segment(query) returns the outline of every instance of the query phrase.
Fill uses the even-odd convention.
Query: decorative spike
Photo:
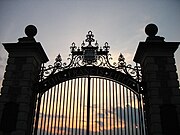
[[[105,42],[105,45],[102,47],[106,50],[104,51],[108,51],[110,47],[108,44],[108,42]]]
[[[96,40],[93,39],[94,35],[93,36],[92,31],[89,31],[87,35],[86,34],[87,39],[85,41],[89,43],[90,46],[92,41],[93,42]]]
[[[83,44],[82,42],[81,46],[85,46],[85,43],[83,39]]]
[[[99,45],[96,39],[95,47],[96,46],[98,46]]]
[[[59,53],[55,60],[57,62],[61,62],[62,60],[61,55]]]
[[[75,52],[76,47],[77,48],[74,42],[73,42],[70,48],[72,53],[74,50]]]

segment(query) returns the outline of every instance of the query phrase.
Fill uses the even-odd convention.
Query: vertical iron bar
[[[55,112],[54,116],[55,114],[54,121],[55,119],[54,124],[54,135],[55,135],[56,131],[57,133],[56,121],[58,120],[57,117],[57,110],[60,109],[58,105],[58,101],[59,89],[59,83],[56,90],[56,101],[55,99],[56,103],[55,108]]]
[[[97,94],[98,88],[97,81],[97,77],[96,80],[96,122],[95,120],[96,124],[96,135],[97,135],[97,104],[98,106],[97,101]]]
[[[142,106],[143,108],[143,100],[142,102],[143,98],[140,94],[141,101],[140,99],[140,104],[141,114],[142,128],[142,134],[144,135],[145,133],[145,125],[144,116],[144,112]]]
[[[109,110],[110,114],[110,134],[112,134],[111,131],[112,124],[111,123],[111,82],[109,80],[109,100],[110,112]]]
[[[81,77],[81,81],[80,85],[81,83],[80,94],[80,114],[79,118],[80,116],[79,121],[79,135],[81,135],[81,117],[82,103],[82,88],[83,80],[82,82],[83,79]]]
[[[53,91],[54,89],[53,96],[52,102],[53,101],[52,103],[51,101],[52,106],[52,110],[51,119],[51,123],[50,134],[52,134],[53,123],[54,115],[54,108],[55,98],[56,86],[54,86],[54,87]]]
[[[63,108],[59,110],[59,115],[58,128],[58,133],[59,135],[59,130],[60,130],[62,135],[63,125],[63,121],[64,111],[65,97],[65,87],[64,89],[65,85],[65,82],[61,83],[61,89],[60,102],[60,109],[62,105],[62,107]],[[62,101],[61,103],[61,98],[63,98]],[[62,109],[62,114],[61,115],[61,111]],[[62,118],[60,117],[62,116]],[[63,92],[63,93],[62,94],[62,92]],[[61,121],[60,119],[61,118]],[[61,122],[61,123],[60,124],[60,122]],[[60,128],[60,127],[61,127],[62,128]]]
[[[75,134],[77,134],[77,124],[78,118],[78,114],[79,100],[79,77],[78,79],[77,82],[78,80],[77,89],[77,101],[76,99],[77,103],[77,107],[76,110],[77,108],[76,113],[76,123]]]
[[[90,83],[91,79],[89,75],[88,77],[88,86],[87,99],[87,135],[89,135],[89,129],[90,115]]]
[[[41,121],[40,130],[39,134],[41,135],[43,123],[45,124],[43,121],[44,117],[44,113],[45,103],[45,94],[43,94],[43,102],[42,106],[43,104],[42,108],[42,112]],[[46,113],[45,116],[46,118]],[[35,133],[34,135],[36,135]]]
[[[76,87],[76,79],[74,79],[74,91],[73,100],[74,98],[73,103],[73,107],[75,107],[75,101]],[[74,119],[74,110],[76,109],[73,109],[72,118],[72,135],[73,135],[73,131]]]
[[[43,131],[43,135],[45,134],[46,123],[47,115],[47,108],[49,100],[49,90],[43,94],[47,95],[46,96],[46,104],[45,117]]]
[[[133,117],[133,108],[134,110],[136,109],[132,107],[132,92],[130,92],[130,99],[131,111],[131,123],[132,131],[132,135],[134,135],[134,129],[133,122],[134,124]],[[134,94],[134,93],[133,92],[133,94]]]
[[[92,85],[91,86],[92,98],[92,115],[91,113],[92,117],[92,135],[93,135],[93,110],[94,104],[93,106],[94,95],[94,78],[92,78],[93,80],[91,81]]]
[[[66,107],[66,112],[65,112],[65,116],[64,115],[62,115],[62,125],[64,122],[63,122],[63,119],[65,117],[65,124],[64,124],[65,127],[64,127],[64,132],[66,134],[66,122],[68,117],[67,117],[67,108],[68,108],[68,92],[69,92],[69,81],[67,81],[67,86],[66,86],[66,81],[65,84],[64,84],[65,86],[64,86],[64,99],[66,94],[66,106],[65,106],[65,101],[64,102],[63,110],[64,110],[64,106]],[[62,134],[62,130],[63,130],[63,125],[62,126],[61,134]],[[65,94],[65,92],[67,93]],[[67,92],[66,91],[67,91]]]
[[[62,87],[63,83],[61,83],[60,86],[60,99],[58,100],[60,104],[59,108],[58,119],[58,126],[57,135],[59,134],[60,127],[60,123],[61,113],[61,107],[62,101],[61,103],[62,93]]]
[[[141,103],[140,105],[141,101],[141,97],[139,93],[137,94],[138,104],[138,108],[139,122],[139,129],[140,135],[142,134],[142,130],[141,127],[142,129],[141,125],[142,127],[141,120],[142,120],[141,117]],[[139,92],[140,92],[140,88],[138,83],[137,87]],[[138,82],[139,80],[139,71],[138,73]],[[138,72],[138,67],[137,70]]]
[[[100,117],[101,109],[101,80],[99,78],[99,135],[100,135],[101,131],[101,125],[100,121],[101,115]]]
[[[140,98],[138,94],[138,118],[139,130],[139,134],[141,135],[141,119],[140,116],[141,118],[140,111],[140,104],[139,106]]]
[[[136,135],[138,134],[138,130],[137,127],[138,129],[137,120],[136,116],[137,118],[136,110],[135,108],[135,115],[134,113],[135,117],[135,125]],[[134,106],[136,109],[136,100],[137,100],[135,96],[138,96],[134,94]]]
[[[108,134],[108,96],[107,95],[108,91],[108,87],[107,80],[103,80],[106,82],[106,114],[105,112],[106,116],[106,134]]]
[[[37,106],[36,119],[35,124],[34,135],[37,135],[38,126],[39,118],[40,109],[41,101],[42,94],[38,94],[38,102]]]
[[[115,106],[115,102],[114,104],[115,100],[114,92],[115,90],[114,91],[115,87],[114,85],[116,84],[113,82],[112,81],[113,87],[113,91],[112,89],[113,95],[113,123],[114,131],[114,135],[115,135],[115,110],[114,112]]]
[[[49,125],[50,121],[49,123],[51,115],[50,113],[52,112],[50,112],[51,108],[51,104],[52,94],[52,88],[50,89],[50,93],[49,106],[48,116],[47,129],[47,135],[48,133],[49,129]]]
[[[117,87],[117,83],[115,83],[116,96],[116,111],[117,115],[116,113],[117,121],[117,135],[119,135],[119,131],[118,118],[118,98]]]
[[[141,101],[141,96],[140,95],[138,96],[139,100],[138,104],[139,108],[139,119],[140,131],[140,135],[143,134],[143,123],[142,114]]]
[[[55,106],[54,119],[54,135],[55,135],[56,131],[56,127],[57,129],[56,124],[57,119],[56,121],[57,117],[57,108],[59,108],[58,103],[58,99],[59,89],[59,85],[58,83],[55,95],[55,100],[54,104]]]
[[[102,80],[102,84],[103,82],[102,87],[102,92],[103,96],[102,94],[103,98],[102,104],[103,108],[103,135],[104,135],[104,127],[105,119],[104,121],[105,114],[104,109],[105,111],[104,106],[104,92],[105,94],[104,89],[104,80]]]
[[[71,101],[72,103],[72,92],[73,86],[72,82],[74,81],[70,80],[71,84],[70,93],[70,102],[69,115],[69,124],[70,126],[71,115],[71,108],[73,108],[72,105]],[[70,131],[70,127],[68,129],[68,135]]]
[[[129,89],[126,88],[126,92],[127,102],[127,115],[126,113],[127,117],[128,130],[128,134],[130,134],[130,126],[129,122],[130,124],[129,117],[129,96],[128,92],[129,94]]]
[[[53,126],[54,130],[54,135],[55,135],[55,134],[57,131],[56,123],[57,119],[57,110],[60,109],[58,105],[58,101],[59,89],[59,85],[58,83],[57,88],[55,94],[55,100],[54,104],[55,106],[54,119],[54,128]]]
[[[86,93],[85,95],[86,91],[86,78],[84,78],[84,90],[83,99],[84,97],[83,102],[83,135],[84,135],[85,129],[84,123],[85,121],[84,117],[85,105],[85,99]]]
[[[127,135],[126,132],[127,134],[126,127],[126,112],[125,108],[126,110],[125,103],[125,93],[124,86],[122,86],[123,88],[123,98],[124,110],[124,117],[125,129],[124,127],[125,131],[125,135]]]
[[[122,98],[121,87],[123,86],[119,85],[119,90],[120,94],[119,92],[120,96],[120,114],[121,126],[121,134],[123,134],[122,127],[123,127],[122,124],[123,124],[122,121],[123,116],[122,113],[122,103],[121,102]]]

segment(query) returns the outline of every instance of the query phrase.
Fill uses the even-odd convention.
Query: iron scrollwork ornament
[[[68,57],[69,63],[70,64],[64,63],[63,64],[62,59],[60,53],[55,59],[55,61],[53,65],[50,65],[47,67],[42,66],[41,73],[41,78],[42,80],[49,76],[54,74],[60,71],[62,71],[66,69],[75,68],[73,67],[90,66],[96,66],[109,68],[114,69],[118,71],[120,71],[132,77],[138,81],[141,81],[141,70],[140,66],[137,65],[133,66],[130,64],[126,64],[124,56],[120,53],[118,60],[118,62],[113,62],[115,63],[111,64],[110,60],[112,60],[111,54],[109,52],[110,47],[108,43],[106,41],[103,47],[99,47],[97,40],[95,41],[94,36],[90,30],[86,36],[85,42],[84,40],[82,44],[81,43],[81,48],[77,47],[75,43],[73,42],[71,46],[70,45],[71,54],[69,54],[69,59]],[[94,44],[93,46],[93,42],[96,42]],[[87,45],[84,43],[87,42]]]

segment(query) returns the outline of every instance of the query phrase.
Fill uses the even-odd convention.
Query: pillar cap
[[[175,51],[177,50],[180,43],[180,42],[140,42],[139,44],[133,60],[134,62],[139,63],[143,63],[143,60],[148,56],[152,57],[155,56],[153,57],[160,56],[174,56]]]
[[[23,43],[17,42],[19,43],[3,43],[3,45],[6,50],[9,54],[10,55],[22,57],[35,56],[39,57],[37,58],[42,62],[40,63],[45,63],[49,61],[49,60],[40,42],[27,43]]]

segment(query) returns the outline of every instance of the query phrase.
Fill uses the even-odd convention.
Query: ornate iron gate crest
[[[96,39],[96,43],[95,41],[94,36],[90,30],[86,36],[85,42],[83,40],[83,43],[81,44],[81,48],[76,46],[74,42],[72,44],[70,47],[71,51],[70,57],[67,59],[70,61],[69,64],[65,63],[62,62],[62,59],[60,53],[56,58],[54,64],[55,65],[50,65],[47,67],[42,66],[41,75],[40,75],[42,80],[46,78],[51,75],[63,70],[72,68],[86,66],[90,66],[103,67],[116,70],[117,71],[119,71],[133,78],[139,82],[141,79],[141,71],[140,66],[136,65],[134,67],[130,64],[126,64],[124,56],[120,53],[118,60],[118,62],[114,62],[112,65],[110,62],[110,60],[112,60],[111,54],[109,52],[110,47],[106,41],[103,47],[99,47],[99,45]],[[88,43],[87,45],[84,43],[86,42]],[[92,42],[95,42],[93,46]]]
[[[37,87],[39,93],[36,117],[35,124],[34,135],[38,134],[37,133],[38,127],[38,122],[40,113],[40,109],[43,110],[41,106],[41,99],[44,93],[53,87],[61,87],[61,92],[63,88],[70,91],[72,92],[72,89],[69,90],[66,86],[66,84],[68,88],[74,84],[76,85],[76,79],[77,77],[78,86],[73,86],[80,88],[79,80],[82,83],[83,82],[89,86],[83,86],[81,85],[80,91],[82,91],[81,89],[88,89],[83,92],[87,91],[87,96],[84,96],[84,102],[87,102],[87,124],[86,133],[90,135],[90,117],[93,117],[93,107],[91,110],[91,104],[93,104],[93,94],[91,90],[92,88],[96,92],[96,119],[101,116],[98,116],[97,104],[99,104],[99,113],[101,112],[100,107],[103,106],[103,114],[104,112],[104,105],[101,105],[101,101],[97,99],[98,94],[100,99],[103,95],[103,103],[106,104],[106,109],[108,109],[108,101],[110,105],[109,108],[111,111],[111,102],[113,102],[113,108],[115,102],[111,98],[115,98],[116,100],[116,105],[121,107],[121,100],[124,102],[123,105],[127,110],[119,114],[121,118],[128,119],[128,124],[125,123],[125,126],[130,126],[130,119],[135,122],[134,128],[128,129],[125,128],[124,131],[118,129],[112,132],[120,134],[118,133],[124,134],[132,132],[136,135],[145,133],[144,120],[143,111],[141,107],[142,105],[141,95],[140,94],[142,89],[139,85],[141,81],[141,70],[139,65],[132,66],[131,64],[126,64],[124,56],[121,54],[119,55],[118,62],[111,63],[112,58],[109,52],[110,47],[106,41],[104,47],[100,47],[96,39],[95,42],[94,36],[90,30],[87,35],[85,40],[81,45],[81,47],[77,47],[75,43],[73,42],[70,48],[71,52],[69,59],[68,57],[69,63],[63,63],[60,54],[57,56],[53,65],[49,65],[48,67],[42,66],[40,76],[40,80]],[[71,95],[69,100],[66,96],[65,98],[65,93],[64,91],[63,105],[66,99],[66,105],[71,104]],[[139,110],[133,114],[132,106],[138,106]],[[110,90],[112,89],[113,97],[109,96],[108,93],[111,95],[108,91],[108,86]],[[118,103],[117,91],[122,92],[119,97],[120,103]],[[49,100],[47,93],[46,94],[47,97],[43,96],[43,105],[45,102],[45,98]],[[62,125],[60,134],[63,134],[63,127]],[[108,128],[108,119],[106,118],[107,123],[105,128]],[[65,81],[74,79],[74,81],[68,82],[66,83]],[[123,116],[127,113],[129,115],[131,111],[131,116]],[[121,129],[123,124],[121,119],[120,121]],[[85,128],[83,131],[79,131],[79,134],[84,133]],[[104,94],[110,98],[106,97],[106,102],[104,98]],[[117,82],[123,85],[122,86],[115,84]],[[138,125],[141,129],[135,129]],[[103,134],[105,130],[103,123],[103,132]],[[57,135],[60,132],[58,127]],[[94,84],[99,88],[94,88]],[[79,95],[74,92],[74,96]],[[129,100],[134,100],[134,104]],[[46,101],[46,105],[48,105],[49,101]],[[71,110],[68,114],[70,118]],[[136,119],[136,113],[138,113],[138,117]],[[65,113],[67,116],[67,107]],[[41,117],[41,126],[43,121]],[[128,89],[127,90],[126,94],[124,89]],[[78,78],[86,78],[81,80]],[[114,96],[116,90],[116,98]],[[132,104],[130,109],[129,104]],[[109,80],[103,80],[103,78],[107,79]],[[118,126],[118,119],[117,122],[117,128]],[[106,83],[106,86],[102,86]],[[59,86],[60,82],[62,86]],[[55,97],[55,91],[54,93],[54,99]],[[61,104],[60,102],[55,104]],[[92,109],[92,115],[90,113]],[[78,116],[78,110],[76,116]],[[104,123],[104,115],[103,117],[103,121]],[[76,121],[76,127],[77,125],[77,119]],[[77,126],[76,128],[76,134],[77,132]],[[68,129],[68,135],[70,130]],[[109,131],[106,131],[108,135]],[[107,92],[102,92],[105,90]],[[123,95],[123,100],[121,99]],[[71,83],[69,87],[69,83]],[[81,115],[79,119],[81,119]],[[69,122],[71,121],[69,118]],[[65,82],[64,84],[61,83]],[[127,88],[123,87],[126,86]],[[84,115],[83,120],[84,122]],[[78,108],[78,102],[77,105]],[[118,110],[117,113],[118,116]],[[56,130],[53,131],[56,132]]]

